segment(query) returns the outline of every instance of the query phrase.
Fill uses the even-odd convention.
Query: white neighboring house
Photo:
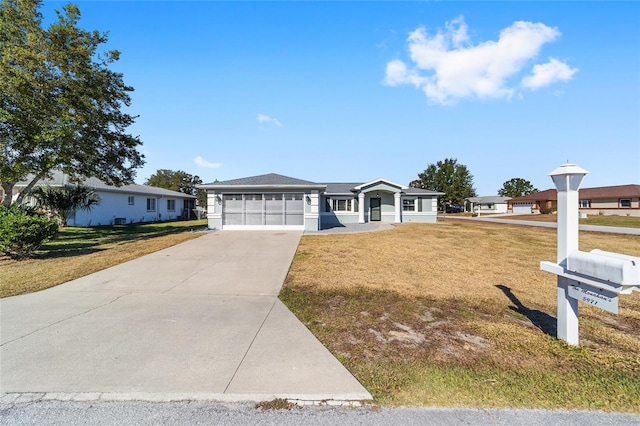
[[[119,187],[108,185],[99,179],[90,177],[79,184],[92,188],[102,200],[89,211],[78,211],[68,221],[68,226],[79,226],[83,227],[173,220],[183,218],[195,218],[194,210],[196,197],[186,194],[161,188],[138,184],[124,185]],[[58,171],[53,171],[51,179],[43,179],[35,186],[42,186],[61,187],[68,184],[72,184],[68,176]],[[28,181],[17,183],[14,189],[14,201],[17,196],[26,186]],[[5,195],[0,192],[0,199]]]
[[[479,197],[472,197],[465,199],[465,211],[470,212],[475,212],[479,209],[481,213],[493,214],[504,213],[508,213],[508,201],[512,198],[497,196],[483,196]]]

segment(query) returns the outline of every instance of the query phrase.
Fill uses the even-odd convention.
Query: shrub
[[[15,258],[22,258],[30,256],[41,246],[44,241],[55,236],[58,232],[58,224],[56,220],[50,219],[44,215],[39,213],[35,209],[28,207],[15,204],[10,207],[0,205],[0,252]]]

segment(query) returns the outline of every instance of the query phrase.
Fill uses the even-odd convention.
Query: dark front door
[[[380,221],[381,219],[381,199],[379,198],[371,198],[370,201],[370,206],[371,210],[370,221]]]

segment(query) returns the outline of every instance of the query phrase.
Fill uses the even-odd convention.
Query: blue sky
[[[530,180],[540,190],[552,187],[548,173],[568,160],[590,171],[582,186],[640,183],[640,2],[233,2],[79,1],[82,28],[109,31],[108,48],[121,50],[121,59],[113,68],[124,73],[126,82],[135,88],[130,112],[141,115],[130,131],[141,138],[147,162],[136,179],[139,184],[158,169],[183,170],[210,182],[274,172],[317,182],[389,180],[406,185],[430,164],[451,157],[470,168],[478,195],[494,195],[504,182],[516,176]],[[62,2],[47,1],[42,11],[48,20]]]

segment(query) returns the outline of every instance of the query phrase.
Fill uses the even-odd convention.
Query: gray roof
[[[206,186],[285,186],[289,185],[298,186],[317,186],[318,184],[314,182],[299,179],[273,173],[261,175],[210,183],[204,184]]]
[[[219,189],[227,189],[231,187],[238,188],[267,187],[301,187],[319,189],[324,189],[324,193],[330,195],[353,195],[357,192],[355,188],[364,184],[361,182],[340,182],[318,183],[289,177],[273,173],[261,175],[229,180],[204,184],[198,186],[202,188]],[[443,195],[443,193],[427,190],[415,188],[405,188],[400,191],[408,195]]]
[[[118,187],[109,185],[97,178],[93,177],[82,182],[83,185],[99,190],[110,192],[121,192],[145,195],[158,195],[167,197],[186,198],[190,198],[195,199],[196,197],[192,195],[157,187],[147,185],[131,184]]]
[[[408,187],[402,190],[403,193],[409,195],[444,195],[444,193],[430,190],[424,190],[426,189]]]
[[[133,184],[118,186],[109,185],[96,177],[80,180],[80,184],[100,191],[111,192],[116,192],[133,194],[150,195],[181,198],[189,198],[194,199],[197,197],[183,193],[162,188],[144,185]],[[40,180],[35,186],[47,186],[58,187],[73,183],[67,175],[55,169],[51,175],[53,177]],[[32,178],[33,180],[34,175],[29,175],[26,181],[16,183],[16,187],[25,187]]]
[[[466,200],[473,203],[482,204],[489,204],[487,203],[496,204],[504,204],[508,203],[506,202],[511,199],[510,197],[492,196],[482,196],[480,197],[474,197],[466,198]]]
[[[326,187],[325,193],[331,195],[351,195],[355,192],[352,191],[354,187],[362,184],[362,182],[356,183],[338,183],[334,182],[332,183],[323,183]]]

